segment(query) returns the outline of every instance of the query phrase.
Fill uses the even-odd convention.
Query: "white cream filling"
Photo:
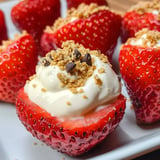
[[[97,107],[108,103],[119,95],[121,91],[121,85],[116,74],[111,68],[109,64],[103,62],[98,58],[94,56],[96,69],[94,71],[93,75],[90,77],[88,79],[83,87],[78,88],[78,90],[82,89],[85,91],[82,93],[74,94],[67,88],[62,88],[61,83],[57,76],[58,73],[62,73],[69,74],[66,72],[60,70],[58,66],[50,66],[46,67],[42,66],[37,66],[36,71],[36,77],[28,83],[27,82],[24,88],[31,101],[35,103],[50,113],[54,116],[64,117],[68,117],[81,116],[90,111],[97,108]],[[96,85],[94,77],[95,75],[98,75],[102,82],[102,86]],[[105,69],[105,73],[100,73],[97,71],[101,68]],[[46,92],[42,91],[42,87],[46,89]],[[71,78],[77,78],[75,76]],[[84,98],[84,96],[87,97],[88,98]]]
[[[152,47],[152,46],[150,39],[147,38],[147,34],[146,33],[144,34],[139,38],[137,38],[139,39],[133,38],[129,41],[129,45],[130,44],[134,46],[144,46],[144,45],[148,47]],[[160,47],[160,40],[157,40],[157,42],[153,47],[153,48],[156,47],[154,48],[159,47]]]

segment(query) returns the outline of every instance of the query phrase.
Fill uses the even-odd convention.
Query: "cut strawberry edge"
[[[27,95],[22,88],[19,92],[16,103],[16,108],[18,116],[21,121],[28,131],[32,132],[32,135],[36,137],[58,151],[68,154],[72,156],[76,156],[88,151],[98,143],[102,141],[106,136],[115,130],[119,123],[122,119],[125,111],[126,104],[126,100],[124,96],[120,95],[115,102],[104,107],[83,117],[80,117],[72,119],[64,119],[52,116],[52,115],[34,103],[30,101],[29,97]]]

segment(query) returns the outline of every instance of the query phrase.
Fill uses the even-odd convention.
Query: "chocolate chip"
[[[85,62],[89,65],[91,66],[92,64],[91,55],[88,53],[86,53],[81,62]]]
[[[49,57],[52,61],[53,59],[53,58],[51,54],[49,54]]]
[[[45,59],[44,60],[43,58],[42,63],[44,66],[49,66],[50,64],[50,62]]]
[[[66,70],[68,73],[72,71],[76,66],[76,64],[72,62],[70,62],[66,64]]]
[[[77,50],[79,49],[75,49],[73,55],[75,55],[76,59],[79,59],[81,57],[81,53]]]

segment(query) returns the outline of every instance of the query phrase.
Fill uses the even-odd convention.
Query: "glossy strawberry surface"
[[[54,32],[49,32],[45,31],[42,37],[41,44],[44,54],[48,52],[53,49],[55,49],[61,47],[62,42],[69,40],[73,40],[77,43],[81,44],[85,47],[94,50],[99,50],[103,53],[106,54],[111,60],[113,53],[114,49],[117,43],[117,40],[120,33],[121,23],[121,16],[114,13],[109,10],[101,10],[95,13],[94,13],[87,18],[79,18],[73,21],[68,23],[60,28]]]
[[[137,121],[141,123],[152,123],[160,120],[160,49],[150,48],[129,45],[125,45],[121,48],[119,62],[120,60],[120,71],[123,79],[124,79],[126,86],[134,107],[136,115]]]
[[[40,39],[44,29],[45,29],[46,25],[51,25],[60,15],[60,1],[58,0],[25,0],[21,1],[16,5],[12,8],[11,15],[12,20],[15,25],[20,31],[25,30],[33,36],[36,42],[40,53],[41,53],[40,44]]]
[[[82,3],[88,4],[95,3],[99,5],[108,5],[108,4],[106,0],[67,0],[67,6],[69,9],[73,7],[75,8],[79,6],[77,5],[80,5]]]
[[[6,25],[5,18],[4,14],[2,10],[0,10],[0,45],[2,41],[3,40],[7,40],[8,38],[7,28]]]
[[[23,87],[26,81],[29,77],[35,73],[35,67],[37,63],[37,52],[36,48],[35,43],[31,35],[27,34],[26,34],[15,40],[2,50],[0,56],[0,100],[6,102],[15,103],[15,98],[16,100],[17,93],[21,87]]]
[[[117,100],[96,111],[94,111],[82,117],[68,118],[60,118],[53,116],[39,106],[32,102],[22,88],[19,93],[17,98],[16,107],[19,118],[28,131],[32,132],[32,135],[44,142],[48,145],[57,150],[73,156],[76,156],[88,151],[98,143],[102,141],[109,133],[113,132],[115,128],[116,128],[123,117],[125,109],[125,99],[121,94],[117,99]]]
[[[122,42],[124,42],[130,37],[134,37],[136,32],[137,32],[144,28],[147,28],[151,30],[155,30],[160,31],[160,21],[158,17],[158,15],[155,15],[151,13],[146,13],[140,14],[135,11],[129,11],[131,12],[126,12],[122,20],[122,30],[121,34]]]

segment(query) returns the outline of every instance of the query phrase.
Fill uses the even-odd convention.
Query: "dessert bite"
[[[131,38],[121,47],[119,60],[120,64],[120,71],[130,97],[133,104],[138,124],[139,123],[143,123],[148,124],[153,123],[160,120],[160,32],[156,31],[151,31],[147,29],[144,29],[135,34],[135,38]]]
[[[88,151],[94,146],[101,141],[118,126],[124,115],[126,98],[121,94],[121,84],[117,76],[113,70],[106,56],[95,50],[86,49],[81,45],[72,41],[67,41],[62,44],[62,49],[52,50],[44,57],[42,59],[36,68],[36,74],[31,77],[24,87],[20,91],[17,98],[16,108],[19,118],[26,128],[36,137],[50,146],[57,150],[73,156],[76,156]]]
[[[113,12],[106,6],[99,6],[93,3],[89,5],[83,4],[81,4],[76,10],[75,8],[69,9],[65,18],[60,18],[51,26],[46,27],[41,40],[41,46],[45,54],[51,50],[53,49],[60,48],[62,43],[65,41],[69,40],[73,40],[77,43],[81,44],[85,47],[94,50],[99,50],[103,53],[108,56],[109,60],[112,58],[112,55],[115,47],[117,43],[117,39],[120,33],[121,23],[121,16]]]
[[[6,24],[4,14],[2,10],[0,10],[0,46],[2,44],[2,40],[7,40],[8,38],[8,36]]]
[[[142,1],[138,2],[135,6],[131,7],[131,9],[127,11],[123,17],[122,22],[122,31],[121,36],[122,42],[126,42],[126,40],[130,37],[134,37],[135,35],[135,33],[144,28],[148,28],[149,30],[153,30],[160,31],[160,0],[154,0],[152,1],[146,2]]]
[[[39,54],[42,55],[41,49],[40,46],[40,41],[43,31],[47,25],[51,25],[60,15],[60,0],[24,0],[22,1],[21,1],[12,8],[11,13],[11,17],[14,24],[20,32],[21,31],[26,30],[28,33],[32,35],[36,43],[38,50]]]
[[[82,3],[88,4],[88,5],[92,3],[95,3],[99,5],[104,5],[108,6],[107,0],[67,0],[67,7],[68,9],[75,8],[76,8]]]
[[[3,101],[11,103],[15,103],[16,98],[18,90],[23,87],[26,81],[31,75],[35,73],[35,67],[37,63],[37,52],[34,40],[33,40],[32,36],[25,32],[24,32],[20,35],[16,35],[14,40],[3,41],[2,45],[0,47],[0,100]]]

